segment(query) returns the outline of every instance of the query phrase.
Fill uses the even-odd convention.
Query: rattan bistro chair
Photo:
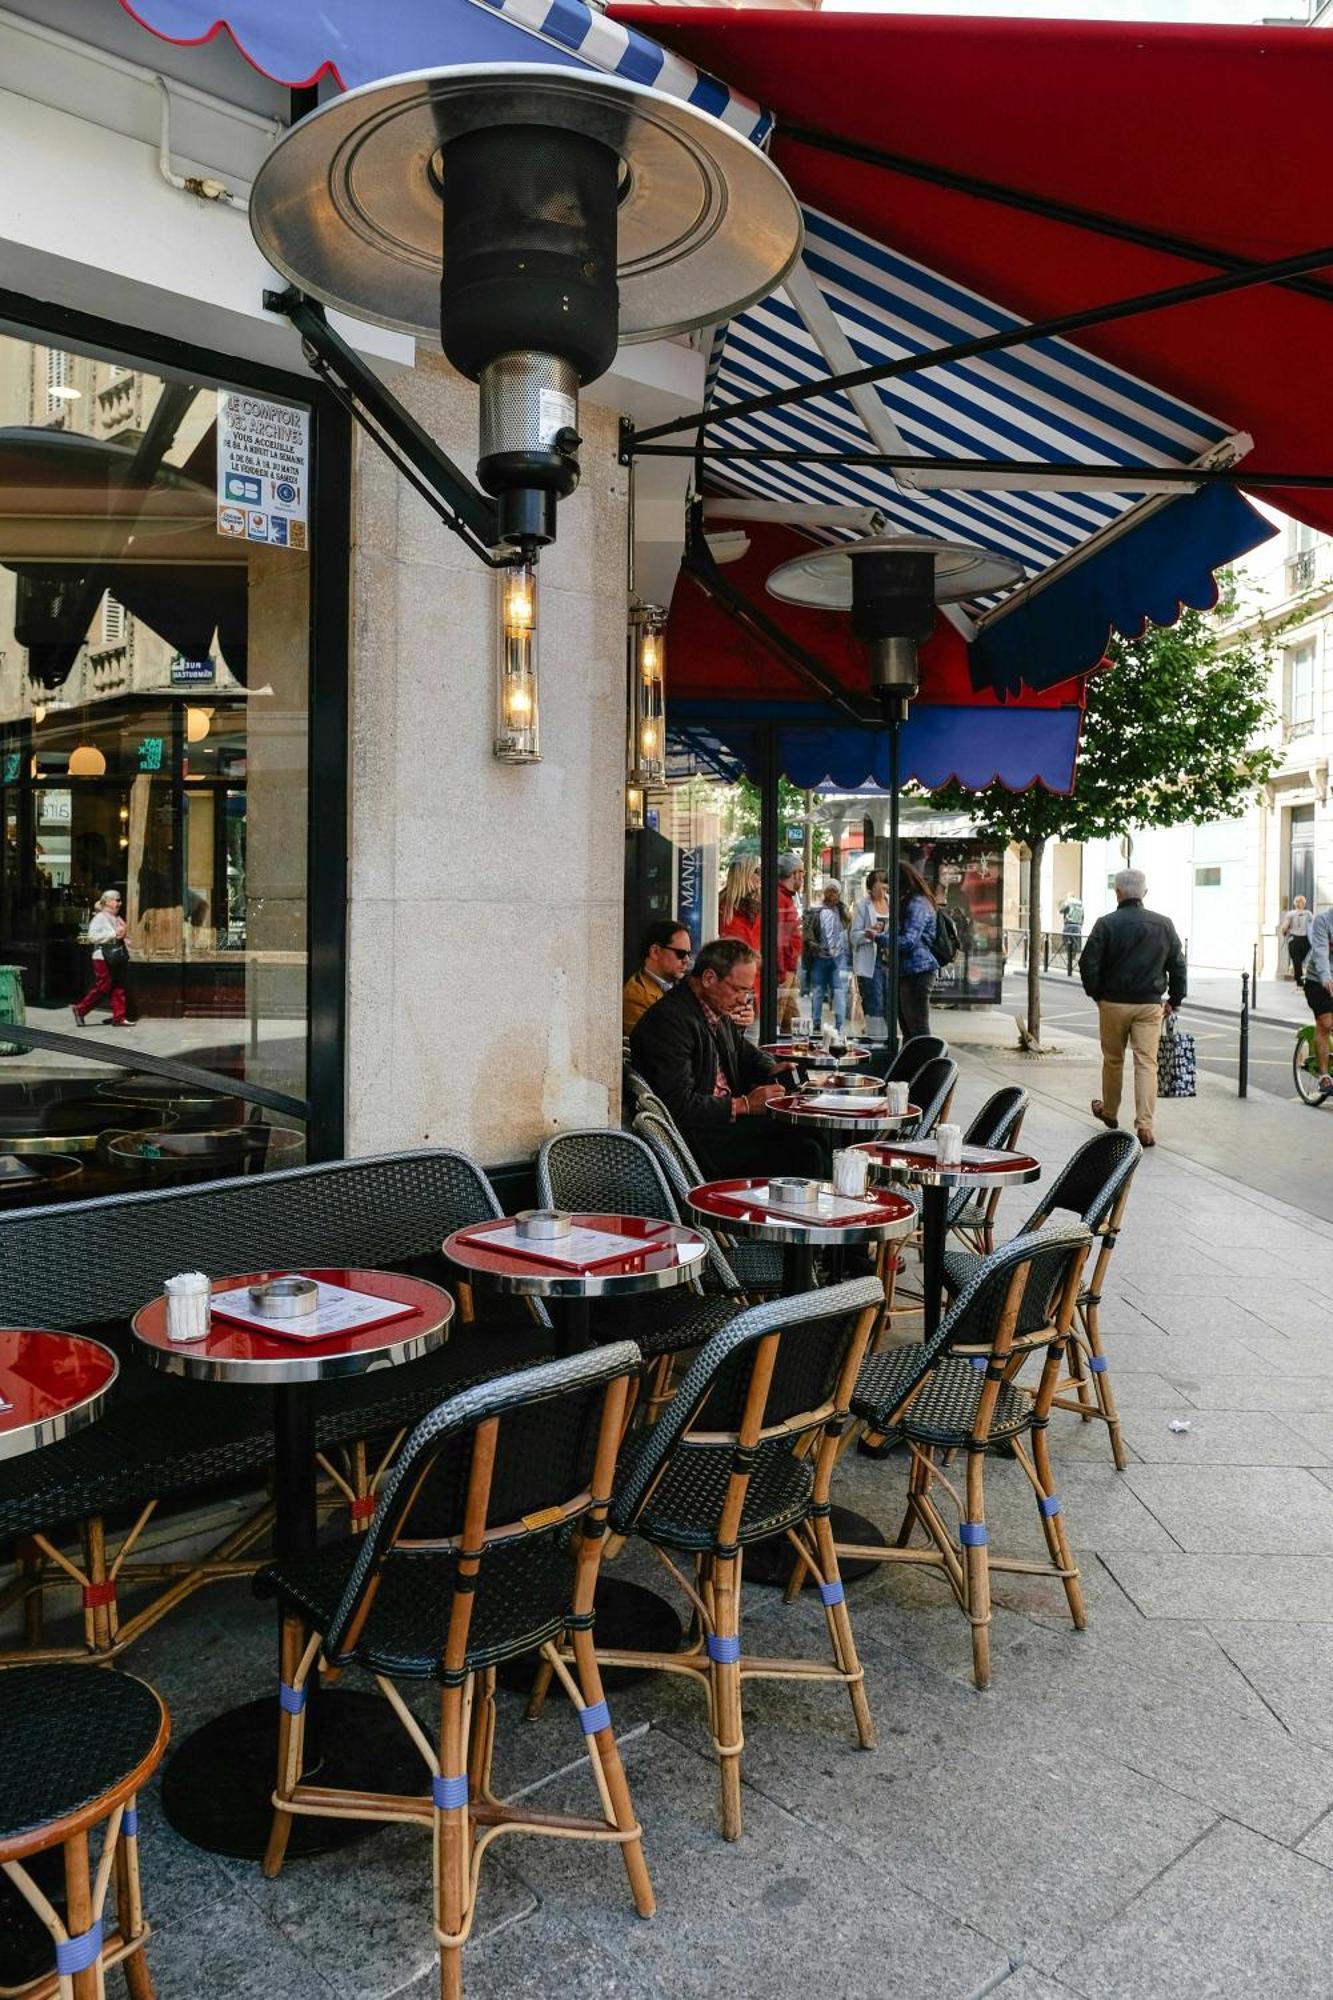
[[[656,1424],[637,1433],[623,1460],[609,1516],[613,1533],[638,1536],[648,1544],[694,1606],[696,1639],[690,1650],[667,1654],[598,1650],[603,1663],[685,1673],[704,1685],[720,1772],[722,1827],[728,1840],[741,1833],[742,1685],[749,1678],[834,1680],[848,1689],[860,1745],[873,1749],[875,1738],[829,1524],[828,1493],[838,1438],[882,1293],[878,1280],[867,1278],[751,1308],[714,1336],[681,1378],[674,1398]],[[831,1646],[828,1659],[745,1657],[742,1646],[741,1593],[743,1550],[752,1543],[785,1534],[818,1581]],[[548,1677],[538,1678],[531,1707],[539,1709]],[[680,1557],[693,1565],[692,1581],[677,1564]]]
[[[1028,1093],[1018,1086],[1005,1086],[995,1091],[979,1109],[964,1133],[964,1144],[990,1148],[1015,1148],[1029,1103]],[[946,1212],[946,1227],[959,1237],[965,1246],[983,1254],[994,1248],[994,1218],[1003,1189],[997,1185],[974,1199],[970,1193],[962,1190],[951,1199]]]
[[[885,1081],[905,1081],[911,1086],[927,1062],[947,1056],[948,1045],[945,1039],[932,1033],[910,1037],[905,1041],[886,1071]]]
[[[690,1190],[709,1179],[700,1168],[674,1121],[664,1107],[643,1109],[633,1121],[633,1131],[649,1145],[668,1180],[682,1215],[689,1215],[686,1205]],[[781,1295],[784,1278],[782,1245],[756,1240],[736,1239],[713,1231],[734,1285],[752,1298],[756,1295]]]
[[[632,1343],[620,1343],[482,1382],[450,1398],[415,1428],[385,1481],[376,1515],[365,1536],[325,1547],[307,1560],[274,1562],[255,1578],[256,1591],[283,1600],[278,1770],[265,1874],[279,1873],[294,1817],[304,1813],[421,1824],[434,1831],[435,1931],[440,1950],[440,1991],[449,2000],[462,1992],[462,1949],[472,1925],[481,1859],[500,1833],[525,1832],[619,1844],[638,1914],[652,1916],[654,1897],[593,1647],[594,1593],[616,1456],[640,1355]],[[496,1666],[539,1647],[578,1712],[600,1809],[580,1817],[499,1802],[491,1789]],[[301,1781],[307,1691],[319,1669],[362,1668],[371,1674],[424,1759],[423,1788],[419,1795],[364,1793]],[[432,1743],[395,1683],[433,1680],[440,1688],[439,1741]],[[562,1633],[569,1635],[568,1666],[551,1643]]]
[[[0,1864],[8,1881],[52,1936],[53,1970],[2,1992],[33,2000],[103,2000],[106,1969],[120,1964],[132,2000],[153,2000],[153,1986],[143,1951],[151,1932],[144,1916],[139,1877],[137,1792],[161,1762],[170,1730],[164,1705],[154,1690],[133,1676],[63,1663],[11,1668],[0,1673]],[[27,1865],[31,1858],[58,1847],[62,1850],[65,1897],[59,1912]],[[107,1921],[105,1904],[114,1878],[114,1922]],[[103,1828],[96,1866],[91,1851],[91,1835]]]
[[[1050,1465],[1046,1430],[1092,1233],[1079,1223],[1062,1223],[1014,1239],[980,1260],[927,1347],[905,1347],[869,1358],[850,1399],[852,1410],[874,1434],[903,1438],[911,1455],[907,1509],[896,1546],[844,1546],[844,1557],[923,1564],[941,1570],[971,1626],[974,1678],[979,1688],[990,1682],[990,1571],[999,1570],[1059,1577],[1076,1629],[1086,1624],[1077,1566],[1070,1550]],[[999,1449],[1014,1458],[1033,1488],[1049,1561],[990,1555],[984,1486],[987,1456]],[[1030,1392],[1016,1379],[1029,1355],[1045,1350],[1039,1382]],[[941,1491],[958,1516],[956,1534],[940,1508]],[[951,1475],[950,1456],[966,1454],[963,1481]],[[909,1546],[917,1525],[927,1533],[926,1550]]]
[[[920,1109],[920,1116],[915,1126],[904,1137],[919,1141],[930,1138],[939,1122],[947,1121],[959,1078],[959,1065],[947,1055],[929,1058],[909,1085],[910,1098]]]
[[[651,1148],[638,1135],[611,1127],[558,1133],[543,1143],[536,1163],[540,1203],[576,1212],[614,1213],[679,1223],[682,1218],[666,1176]],[[698,1230],[711,1244],[700,1283],[624,1299],[595,1299],[590,1320],[594,1339],[633,1339],[647,1356],[668,1363],[671,1356],[704,1341],[742,1308],[736,1276],[707,1230]],[[663,1385],[659,1379],[653,1393],[658,1396]]]
[[[1087,1283],[1080,1293],[1065,1349],[1066,1373],[1057,1384],[1052,1407],[1077,1413],[1086,1423],[1096,1419],[1105,1423],[1116,1468],[1122,1471],[1128,1463],[1117,1404],[1101,1339],[1100,1306],[1108,1266],[1118,1238],[1135,1171],[1143,1154],[1137,1139],[1125,1130],[1097,1133],[1074,1152],[1023,1225],[1023,1233],[1040,1229],[1056,1214],[1072,1214],[1095,1234],[1098,1248]],[[945,1258],[945,1284],[955,1293],[971,1274],[975,1259],[968,1251],[949,1250]]]

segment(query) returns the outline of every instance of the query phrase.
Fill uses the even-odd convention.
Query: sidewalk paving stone
[[[1188,1554],[1152,1556],[1128,1553],[1105,1557],[1107,1568],[1148,1618],[1197,1619],[1210,1622],[1234,1618],[1296,1623],[1333,1623],[1333,1557]]]
[[[1301,1467],[1141,1465],[1126,1469],[1123,1479],[1186,1553],[1333,1555],[1333,1495]]]

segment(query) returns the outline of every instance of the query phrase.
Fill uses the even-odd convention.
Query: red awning
[[[755,98],[777,115],[773,155],[802,200],[1036,320],[1207,276],[1219,266],[1187,251],[1214,251],[1222,260],[1269,261],[1333,245],[1333,181],[1326,156],[1333,91],[1333,34],[1285,27],[1247,29],[617,5],[610,10]],[[1267,286],[1078,333],[1079,345],[1253,434],[1255,468],[1333,474],[1333,374],[1322,365],[1333,331],[1333,267],[1298,288]],[[994,193],[982,197],[813,143],[801,131],[1004,190],[1083,212],[1084,219],[1030,213]],[[1333,532],[1333,493],[1280,489],[1264,496],[1318,527]],[[1175,245],[1154,248],[1094,226],[1094,219]]]

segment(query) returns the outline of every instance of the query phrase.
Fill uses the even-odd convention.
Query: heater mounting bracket
[[[500,536],[497,505],[475,485],[327,321],[323,308],[294,287],[263,293],[264,308],[287,318],[302,337],[304,354],[313,372],[452,532],[458,535],[486,566],[499,570],[518,560],[518,552],[495,553]]]

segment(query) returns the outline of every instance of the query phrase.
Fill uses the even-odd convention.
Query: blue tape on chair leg
[[[125,1809],[122,1817],[121,1832],[124,1837],[131,1838],[136,1838],[139,1831],[139,1815],[136,1807],[130,1806]]]
[[[307,1691],[306,1687],[295,1688],[283,1681],[279,1683],[279,1705],[285,1712],[294,1715],[303,1712],[307,1701]]]
[[[1059,1514],[1061,1510],[1061,1504],[1058,1495],[1052,1494],[1048,1496],[1040,1497],[1038,1503],[1040,1512],[1048,1518]]]
[[[706,1642],[708,1657],[716,1664],[736,1664],[741,1658],[741,1644],[739,1636],[718,1636],[714,1634],[708,1634]]]
[[[1108,1363],[1107,1357],[1103,1355],[1093,1355],[1088,1358],[1088,1365],[1091,1372],[1100,1373],[1106,1370]]]
[[[985,1546],[988,1541],[988,1532],[985,1524],[962,1522],[959,1529],[960,1542],[963,1547]]]
[[[585,1734],[592,1735],[610,1726],[611,1719],[607,1702],[604,1698],[595,1703],[578,1710],[581,1727]]]
[[[103,1938],[103,1925],[100,1917],[88,1930],[57,1944],[55,1950],[56,1971],[59,1975],[70,1976],[86,1970],[96,1964],[101,1954]]]
[[[984,1371],[987,1365],[988,1357],[981,1354],[975,1354],[969,1357],[971,1365],[974,1370],[979,1372]]]
[[[819,1595],[824,1606],[829,1607],[845,1601],[845,1590],[841,1579],[828,1583],[821,1583],[818,1587]]]
[[[456,1809],[467,1806],[470,1794],[468,1776],[464,1774],[452,1777],[432,1775],[431,1792],[433,1804],[441,1811]]]

